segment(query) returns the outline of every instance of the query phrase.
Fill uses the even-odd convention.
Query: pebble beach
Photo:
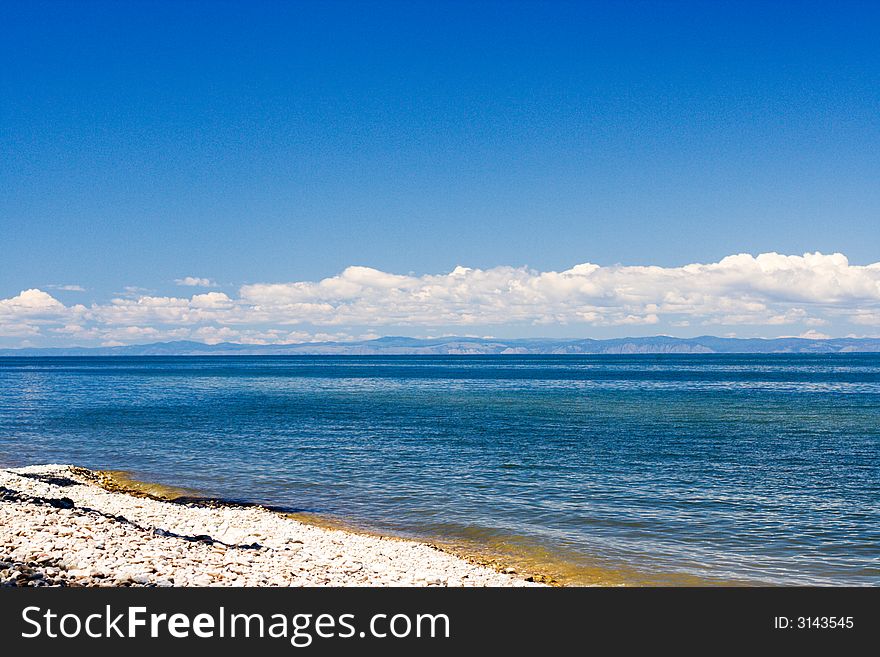
[[[366,535],[304,523],[263,507],[238,505],[209,500],[170,501],[122,490],[109,490],[102,473],[68,465],[43,465],[0,470],[0,586],[362,586],[539,586],[519,575],[472,563],[428,544],[394,538]]]

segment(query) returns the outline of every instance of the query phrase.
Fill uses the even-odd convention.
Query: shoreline
[[[573,566],[546,552],[528,548],[516,550],[510,542],[497,545],[484,544],[474,540],[419,536],[396,533],[392,530],[386,532],[339,516],[305,511],[288,511],[283,507],[254,502],[214,497],[198,490],[134,477],[129,470],[91,470],[72,465],[105,490],[179,504],[188,503],[247,508],[262,508],[306,525],[362,536],[409,543],[423,544],[475,566],[484,567],[502,574],[512,574],[527,581],[555,587],[679,586],[708,586],[714,583],[685,575],[669,576],[660,581],[661,575],[655,573],[655,581],[646,581],[644,575],[636,572],[597,566]],[[742,586],[741,582],[725,581],[720,584]]]
[[[533,564],[524,559],[517,559],[500,551],[465,546],[460,542],[445,541],[383,532],[336,516],[304,511],[288,511],[282,507],[247,501],[219,498],[204,494],[199,490],[134,478],[128,470],[94,470],[73,466],[104,490],[179,504],[188,503],[218,507],[247,508],[261,508],[306,525],[368,537],[423,544],[477,566],[486,567],[499,573],[516,575],[525,580],[553,586],[580,585],[622,585],[616,582],[607,581],[597,578],[587,584],[567,581],[563,576],[559,579],[548,571],[535,568]]]
[[[121,473],[54,464],[0,470],[0,585],[16,586],[541,586],[541,575],[528,577],[496,563],[481,563],[428,543],[313,524],[262,506],[199,497],[190,491],[132,480]]]

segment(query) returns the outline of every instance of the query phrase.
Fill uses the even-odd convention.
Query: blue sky
[[[235,340],[279,330],[278,336],[456,333],[601,336],[639,333],[778,335],[816,331],[834,335],[880,333],[874,321],[880,290],[873,268],[854,269],[880,261],[880,49],[876,36],[880,7],[875,3],[746,2],[444,3],[5,2],[0,14],[0,301],[0,343],[7,345],[145,341],[212,328]],[[678,295],[715,295],[713,310],[692,316],[626,267],[654,265],[673,271],[690,263],[719,264],[727,255],[773,253],[794,255],[845,253],[849,265],[825,261],[841,284],[825,296],[791,299],[766,294],[767,281],[732,290],[700,278],[675,287]],[[304,309],[284,291],[373,270],[408,277],[397,291],[440,309],[395,316],[375,293],[376,276],[360,291],[310,291],[307,301],[334,307]],[[562,302],[545,289],[526,299],[504,291],[524,284],[516,272],[565,272],[582,263],[598,264],[613,288],[573,293]],[[450,274],[457,266],[490,273],[504,303],[538,305],[507,323],[487,311],[487,291],[472,281],[455,299],[430,297],[424,277]],[[192,318],[193,294],[223,294],[237,310],[256,305],[248,293],[275,288],[286,302],[285,312]],[[189,314],[114,314],[113,301],[141,299],[188,299]],[[766,307],[743,323],[744,314],[723,304],[745,296]],[[623,280],[646,291],[635,303],[619,290],[613,266],[623,265]],[[786,264],[769,286],[796,284]],[[598,320],[586,318],[614,298],[617,305]],[[206,279],[201,287],[179,285],[187,276]]]

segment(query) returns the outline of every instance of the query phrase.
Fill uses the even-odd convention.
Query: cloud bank
[[[218,290],[185,297],[143,295],[69,307],[42,290],[30,289],[0,301],[0,336],[36,345],[38,338],[73,344],[122,344],[167,339],[277,343],[354,338],[395,332],[424,333],[441,329],[464,333],[503,329],[514,335],[545,335],[550,327],[569,336],[594,336],[599,329],[621,335],[649,331],[692,335],[708,333],[724,334],[751,327],[751,333],[768,337],[803,333],[814,335],[844,334],[859,326],[864,334],[876,334],[880,328],[880,263],[853,266],[843,254],[791,256],[769,253],[731,255],[715,263],[696,263],[679,267],[578,265],[564,271],[537,271],[524,267],[469,268],[460,266],[445,274],[400,275],[360,266],[348,267],[338,275],[321,280],[243,285],[234,297]],[[186,278],[178,284],[204,286],[208,279]]]

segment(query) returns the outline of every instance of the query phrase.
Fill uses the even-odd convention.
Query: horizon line
[[[430,346],[439,342],[453,342],[489,344],[501,344],[544,343],[549,346],[577,343],[614,343],[645,344],[659,339],[677,343],[694,343],[700,347],[699,341],[713,341],[727,344],[789,342],[812,344],[824,344],[840,342],[861,343],[880,343],[880,336],[805,337],[801,336],[753,337],[719,336],[708,334],[691,337],[682,337],[663,334],[644,336],[626,336],[607,338],[573,337],[519,337],[505,338],[490,336],[464,336],[451,334],[433,337],[416,337],[400,335],[390,335],[367,339],[277,343],[218,342],[211,343],[184,339],[178,340],[123,344],[85,346],[81,345],[49,346],[0,347],[0,353],[20,352],[101,351],[122,351],[140,348],[186,346],[210,350],[228,348],[261,350],[329,346],[340,346],[374,345],[383,341],[396,340],[411,342],[414,349],[420,346]]]

